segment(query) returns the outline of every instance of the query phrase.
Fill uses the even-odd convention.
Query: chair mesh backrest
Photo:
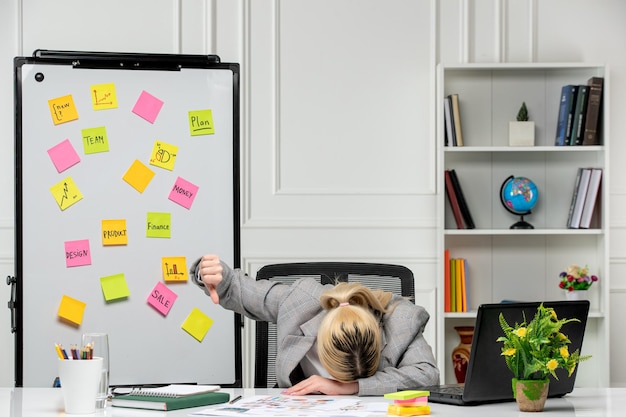
[[[307,263],[291,263],[267,265],[259,270],[256,277],[257,280],[265,279],[284,283],[289,285],[300,279],[307,277],[316,279],[323,284],[334,284],[338,282],[359,282],[373,289],[379,289],[407,297],[414,298],[414,287],[413,274],[407,267],[397,265],[370,263],[340,262],[311,262]],[[256,322],[255,361],[255,388],[274,388],[277,384],[275,372],[275,360],[277,352],[277,339],[276,324],[264,322]]]

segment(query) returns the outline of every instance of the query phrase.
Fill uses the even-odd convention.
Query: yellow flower
[[[527,330],[525,327],[521,327],[517,329],[512,332],[517,336],[521,338],[524,338],[527,332]]]
[[[556,359],[552,359],[547,362],[546,366],[550,371],[554,371],[558,366],[558,362]]]
[[[551,314],[554,320],[558,320],[558,318],[556,312],[553,310],[551,310]]]
[[[502,354],[506,356],[512,356],[516,353],[516,349],[514,348],[509,348],[505,350]]]
[[[564,358],[568,358],[569,356],[569,352],[567,347],[566,346],[559,348],[560,355]]]
[[[561,340],[562,341],[567,339],[567,336],[560,332],[558,334],[559,340]]]

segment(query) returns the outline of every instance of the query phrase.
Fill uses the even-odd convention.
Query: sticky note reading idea
[[[187,317],[181,326],[183,330],[184,330],[193,337],[201,343],[208,332],[213,323],[213,320],[197,308],[193,308],[191,312]]]
[[[48,100],[50,111],[54,125],[60,124],[78,119],[78,113],[75,105],[73,99],[72,95],[68,95]]]
[[[212,114],[212,110],[209,109],[205,110],[201,110],[189,111],[188,115],[190,132],[190,136],[210,135],[215,133]]]
[[[107,220],[102,220],[102,243],[104,246],[117,245],[128,245],[128,239],[125,219],[109,219]]]
[[[84,313],[86,307],[86,303],[63,294],[60,304],[57,315],[61,318],[77,325],[81,324],[83,319]]]
[[[150,294],[147,301],[149,305],[150,305],[163,315],[166,316],[169,312],[173,305],[177,297],[177,295],[165,285],[159,281]]]

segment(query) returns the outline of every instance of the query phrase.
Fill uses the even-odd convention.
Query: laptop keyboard
[[[458,385],[453,384],[449,385],[443,385],[426,388],[428,390],[432,392],[436,392],[446,394],[453,394],[462,395],[464,391],[464,385]]]

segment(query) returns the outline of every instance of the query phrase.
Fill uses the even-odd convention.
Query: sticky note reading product
[[[189,111],[188,116],[189,121],[190,135],[192,136],[209,135],[214,134],[214,127],[212,115],[212,110],[209,109],[205,110],[201,110]]]
[[[91,255],[89,243],[88,239],[81,240],[67,241],[66,240],[65,245],[66,267],[74,267],[78,266],[91,265]]]
[[[168,198],[172,201],[190,210],[190,208],[196,196],[199,187],[191,183],[180,177],[178,177],[170,193]]]
[[[188,277],[185,257],[162,257],[162,266],[163,276],[165,281],[170,281],[174,282],[187,281]]]
[[[166,316],[169,312],[173,305],[178,295],[168,288],[164,283],[158,282],[150,294],[147,301],[148,303],[163,315]]]
[[[197,340],[201,342],[209,330],[213,323],[213,320],[197,308],[193,308],[193,309],[182,324],[181,328]]]
[[[149,212],[147,213],[146,232],[146,237],[155,238],[171,238],[171,213]]]
[[[178,148],[177,146],[161,142],[157,140],[154,145],[150,159],[150,164],[159,167],[172,171],[173,170],[177,154]]]
[[[153,178],[155,174],[151,169],[138,160],[135,160],[125,174],[124,173],[123,180],[125,181],[139,192],[142,193]]]
[[[130,292],[127,283],[125,279],[124,274],[115,274],[117,275],[106,276],[100,278],[100,282],[104,297],[106,301],[111,301],[123,298],[126,298],[130,296]]]
[[[152,124],[154,123],[164,103],[164,102],[145,91],[142,91],[132,110],[132,112],[136,114]]]
[[[126,219],[112,219],[110,220],[102,220],[102,243],[104,246],[115,245],[124,245],[128,244],[128,240],[126,224]]]
[[[82,199],[83,197],[80,191],[76,185],[71,177],[68,177],[54,185],[49,189],[55,199],[60,209],[64,210]]]
[[[84,129],[81,131],[84,149],[85,154],[90,154],[104,152],[109,152],[109,147],[108,140],[105,126],[90,128]]]
[[[101,110],[117,108],[118,104],[116,94],[115,83],[107,83],[105,84],[96,84],[90,86],[92,100],[92,104],[93,110]]]
[[[68,95],[49,100],[48,101],[49,106],[54,125],[60,124],[78,119],[78,113],[71,94]]]
[[[74,165],[80,162],[80,158],[68,138],[58,144],[51,148],[47,151],[55,167],[59,173],[64,171]]]
[[[58,316],[63,319],[67,320],[78,325],[81,325],[86,305],[86,303],[73,298],[63,294],[61,301],[58,311]]]

